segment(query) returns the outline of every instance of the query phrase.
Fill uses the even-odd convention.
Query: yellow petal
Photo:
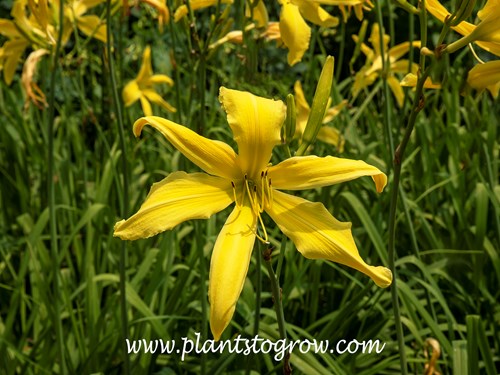
[[[4,54],[4,64],[3,69],[4,79],[7,85],[11,84],[15,74],[18,63],[25,50],[29,46],[29,42],[24,39],[19,39],[15,39],[6,41],[3,46]]]
[[[404,101],[404,97],[405,95],[403,90],[400,84],[398,79],[397,79],[392,75],[388,77],[387,78],[387,82],[396,99],[397,103],[399,107],[402,107]]]
[[[157,74],[150,77],[149,78],[149,83],[152,84],[159,84],[164,83],[170,85],[168,86],[173,86],[174,84],[173,80],[171,78],[166,75],[161,74]]]
[[[500,1],[498,0],[488,0],[482,9],[478,11],[477,15],[482,21],[493,13],[497,13],[497,20],[498,18],[499,9],[500,5]]]
[[[282,101],[262,98],[251,94],[252,93],[233,90],[221,86],[220,91],[219,99],[223,107],[227,114],[227,119],[233,133],[235,141],[238,145],[238,164],[243,172],[247,174],[250,179],[255,179],[260,178],[260,173],[267,165],[271,157],[273,147],[280,143],[280,130],[285,118],[286,111],[286,107]]]
[[[10,20],[6,19],[0,19],[0,34],[5,36],[9,38],[16,38],[21,37],[21,35],[14,22]]]
[[[488,89],[495,98],[497,97],[499,92],[500,86],[500,59],[495,61],[491,61],[484,64],[479,64],[474,67],[470,70],[468,74],[467,83],[473,88],[479,90]]]
[[[451,15],[446,8],[437,0],[426,0],[426,8],[433,16],[437,18],[443,23],[446,18]],[[466,21],[462,21],[459,25],[451,28],[462,35],[466,36],[472,33],[476,26]],[[488,42],[477,41],[476,44],[482,48],[500,57],[500,43]]]
[[[126,84],[122,92],[122,95],[125,106],[127,107],[131,105],[141,97],[141,92],[136,80],[132,80]]]
[[[310,111],[310,107],[305,97],[300,81],[296,81],[294,85],[295,101],[296,109],[297,113],[296,120],[296,126],[295,137],[301,137],[305,129],[306,124],[309,116]]]
[[[491,13],[480,22],[475,28],[471,36],[476,40],[486,42],[492,42],[500,45],[500,27],[498,21],[500,18],[500,13],[498,10],[494,13]]]
[[[348,101],[346,100],[342,100],[341,102],[333,107],[330,108],[326,111],[323,123],[327,123],[334,120],[335,117],[337,117],[341,110],[347,105]]]
[[[195,132],[186,127],[160,117],[152,116],[141,118],[134,123],[133,130],[136,137],[140,136],[142,130],[145,125],[150,125],[162,133],[173,146],[199,167],[209,174],[235,180],[242,179],[241,172],[236,165],[236,155],[234,151],[230,146],[223,142],[209,139],[199,135]]]
[[[390,61],[393,62],[399,59],[407,53],[408,53],[410,48],[410,44],[409,42],[405,42],[400,44],[399,44],[389,49],[388,53],[389,55]],[[420,48],[421,42],[419,41],[415,41],[412,43],[415,48]]]
[[[140,98],[139,98],[140,100],[144,115],[147,116],[152,116],[153,114],[151,105],[146,97],[141,94]]]
[[[174,14],[174,22],[177,22],[188,14],[188,9],[186,5],[180,5],[176,10]]]
[[[390,68],[392,72],[397,73],[401,73],[406,74],[410,71],[415,71],[415,73],[418,69],[418,64],[413,63],[408,60],[404,59],[402,60],[395,61],[391,64]]]
[[[268,175],[272,182],[273,187],[277,189],[294,190],[300,190],[331,185],[355,179],[364,176],[371,176],[375,183],[377,191],[381,193],[387,182],[387,176],[377,168],[368,164],[363,161],[340,158],[330,156],[322,157],[313,156],[294,157],[289,158],[278,164],[268,169]]]
[[[130,217],[115,224],[114,236],[126,240],[133,240],[150,237],[170,229],[187,220],[196,219],[205,219],[227,207],[233,200],[233,192],[230,181],[201,173],[188,174],[184,172],[174,172],[161,181],[153,185],[146,199],[137,213]]]
[[[245,12],[245,17],[250,18],[256,23],[258,28],[267,28],[269,20],[268,13],[263,1],[262,0],[258,0],[256,5],[254,7],[255,1],[252,2],[252,8],[250,8],[250,3],[246,1]]]
[[[311,35],[311,30],[302,17],[300,13],[299,8],[295,5],[285,1],[282,5],[280,16],[280,28],[281,38],[286,47],[289,49],[288,58],[288,63],[292,66],[297,63],[300,62],[305,52],[308,48]]]
[[[381,56],[382,47],[384,51],[387,51],[389,40],[390,42],[390,38],[388,35],[384,34],[383,36],[383,40],[381,42],[380,35],[380,28],[378,24],[379,23],[374,23],[372,27],[372,31],[370,37],[370,42],[374,48],[375,56]]]
[[[148,85],[148,81],[152,75],[153,73],[152,69],[151,56],[151,50],[150,46],[148,46],[143,50],[142,63],[140,69],[140,70],[136,79],[139,85]]]
[[[209,282],[210,318],[211,330],[215,340],[219,340],[222,333],[229,323],[234,313],[237,301],[242,290],[247,273],[255,240],[256,218],[251,208],[244,205],[240,207],[236,206],[227,220],[219,235],[215,244],[211,260]]]
[[[301,14],[307,20],[317,25],[324,27],[333,27],[337,26],[339,22],[338,18],[331,15],[322,8],[320,7],[318,3],[315,3],[308,0],[292,0],[292,3],[298,6]]]
[[[401,86],[406,87],[416,87],[418,78],[416,74],[412,73],[408,73],[402,80],[400,83]],[[435,89],[440,89],[442,85],[432,82],[432,81],[430,77],[428,77],[425,82],[424,84],[424,88]]]
[[[351,6],[355,5],[362,4],[364,0],[310,0],[325,5],[345,6]]]
[[[338,130],[332,127],[328,126],[323,126],[319,131],[317,137],[317,139],[323,142],[333,145],[338,148],[341,153],[343,150],[344,139],[343,138]]]
[[[90,15],[88,16],[81,16],[77,18],[77,26],[85,35],[90,36],[103,42],[106,43],[107,38],[106,31],[106,24],[102,21],[101,21],[99,17],[94,15]]]
[[[308,259],[325,259],[349,266],[367,275],[380,287],[388,287],[392,281],[392,274],[390,270],[382,266],[376,267],[366,264],[359,254],[351,233],[351,223],[342,223],[334,218],[321,203],[315,203],[274,190],[274,201],[270,209],[265,209],[282,231],[293,241],[299,252]]]
[[[157,93],[153,90],[143,90],[143,94],[145,95],[147,99],[154,103],[159,105],[168,111],[174,113],[177,111],[176,108],[171,105],[167,102]]]

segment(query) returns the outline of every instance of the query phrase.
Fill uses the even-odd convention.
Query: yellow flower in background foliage
[[[323,1],[316,2],[308,0],[281,0],[282,6],[280,16],[280,27],[281,39],[289,51],[288,56],[288,63],[292,66],[301,61],[305,52],[309,47],[309,43],[311,35],[311,29],[304,20],[305,19],[314,24],[325,27],[333,27],[338,25],[339,21],[337,17],[332,16],[321,7],[318,3],[323,3]]]
[[[500,60],[496,60],[477,65],[469,71],[468,75],[467,82],[471,87],[477,90],[481,90],[488,89],[493,96],[497,98],[499,93],[500,87]]]
[[[473,36],[469,42],[475,42],[478,46],[500,57],[500,25],[498,21],[500,18],[500,0],[488,0],[486,4],[482,10],[478,12],[478,16],[482,21],[476,26],[468,22],[463,21],[456,26],[450,27],[454,30],[464,36],[468,36],[472,34]],[[437,0],[426,0],[426,7],[429,12],[443,23],[446,19],[451,16],[450,12]],[[479,30],[476,29],[480,26]]]
[[[176,112],[176,109],[163,99],[154,89],[154,85],[164,83],[172,87],[174,83],[170,77],[162,74],[153,74],[151,59],[151,50],[149,46],[144,49],[142,64],[138,76],[133,80],[127,83],[123,90],[122,94],[125,106],[130,106],[139,99],[145,116],[150,116],[153,114],[150,102],[152,102],[159,105],[170,112]]]
[[[106,0],[71,0],[64,2],[64,15],[65,19],[64,23],[63,44],[65,44],[73,30],[74,23],[78,29],[85,35],[89,37],[92,37],[105,43],[107,39],[106,32],[106,23],[96,15],[85,15],[89,10],[104,2]],[[60,2],[54,2],[58,6]]]
[[[24,0],[18,0],[14,2],[11,13],[12,19],[0,19],[0,34],[6,37],[7,39],[0,49],[0,65],[2,68],[5,82],[10,85],[13,79],[17,66],[25,52],[27,48],[31,46],[34,50],[43,49],[50,50],[55,43],[55,28],[49,23],[50,17],[50,12],[48,4],[45,0],[41,0],[37,3],[31,2]]]
[[[300,81],[296,81],[294,85],[295,101],[297,112],[295,133],[295,137],[301,138],[305,130],[310,111],[310,107],[305,97]],[[343,152],[344,139],[338,130],[329,126],[322,126],[317,135],[317,139],[323,142],[333,145],[338,148],[339,152]],[[332,121],[339,113],[342,108],[347,104],[346,99],[339,104],[326,110],[325,115],[323,120],[323,124],[326,124]],[[330,104],[326,105],[328,109]]]
[[[223,4],[232,4],[234,0],[191,0],[189,3],[191,10],[193,11],[217,5],[219,1]],[[188,7],[185,5],[180,5],[176,10],[174,14],[174,21],[177,22],[188,14]]]
[[[362,89],[373,84],[382,73],[383,64],[381,54],[383,48],[385,58],[389,61],[387,76],[387,81],[394,95],[399,106],[402,106],[404,98],[404,93],[400,85],[399,80],[394,73],[402,73],[406,74],[410,69],[414,74],[418,70],[418,66],[408,60],[400,60],[400,58],[408,52],[410,47],[410,42],[404,42],[389,49],[388,46],[390,40],[390,36],[384,34],[383,40],[380,40],[379,26],[376,22],[372,27],[372,31],[369,40],[373,48],[369,48],[366,44],[361,43],[361,50],[366,57],[366,65],[356,74],[354,83],[352,87],[353,96],[356,97]],[[414,41],[412,46],[420,48],[420,41]],[[358,43],[360,38],[353,34],[353,39]]]
[[[392,274],[387,268],[370,266],[361,259],[351,233],[351,223],[344,223],[335,219],[321,203],[313,203],[301,198],[281,192],[276,189],[298,190],[322,187],[354,179],[363,176],[371,176],[379,193],[387,183],[387,176],[376,168],[361,161],[330,157],[305,156],[289,158],[273,166],[269,164],[274,146],[280,144],[280,130],[285,118],[286,108],[283,102],[258,97],[251,94],[221,87],[219,99],[227,115],[227,119],[238,147],[238,154],[226,143],[206,138],[183,126],[159,117],[144,117],[135,122],[133,130],[136,137],[140,136],[143,127],[148,124],[161,132],[170,143],[206,173],[173,172],[167,178],[153,185],[145,201],[137,213],[128,219],[116,223],[113,235],[125,240],[133,240],[150,237],[192,219],[206,219],[235,202],[235,206],[230,214],[216,240],[211,260],[209,281],[210,323],[213,336],[217,341],[231,320],[248,271],[252,251],[256,237],[265,242],[269,241],[261,214],[265,211],[304,256],[311,259],[325,259],[346,265],[366,274],[380,287],[388,287],[392,281]]]

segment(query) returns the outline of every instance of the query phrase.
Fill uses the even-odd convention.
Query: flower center
[[[261,171],[260,178],[253,180],[249,179],[247,174],[245,174],[240,186],[237,186],[232,180],[231,182],[233,189],[234,199],[237,206],[240,207],[244,202],[248,201],[253,212],[258,219],[258,221],[262,230],[263,237],[256,233],[257,238],[265,244],[269,244],[268,237],[261,215],[264,210],[272,206],[273,198],[271,180],[268,176],[267,169],[265,171]]]

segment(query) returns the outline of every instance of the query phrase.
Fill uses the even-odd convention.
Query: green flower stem
[[[256,299],[255,313],[254,330],[254,336],[258,335],[259,329],[260,315],[261,295],[262,283],[261,260],[261,253],[263,250],[263,244],[259,241],[260,246],[259,247],[259,251],[257,251],[256,260]]]
[[[275,309],[277,317],[278,326],[281,339],[286,340],[287,339],[284,315],[281,294],[281,289],[279,285],[279,281],[274,272],[271,261],[272,248],[268,247],[263,253],[263,256],[269,276],[274,304]],[[283,374],[291,374],[291,367],[289,361],[290,355],[291,354],[287,353],[284,358],[283,369]]]
[[[196,246],[199,253],[199,267],[200,279],[203,285],[207,279],[206,272],[206,267],[204,251],[203,251],[205,243],[204,243],[202,231],[202,225],[200,221],[196,221],[195,224],[196,242]],[[202,315],[201,338],[208,339],[207,316],[208,309],[207,302],[207,288],[202,286],[201,291],[201,303]],[[200,373],[205,375],[206,371],[206,356],[203,352],[201,355],[201,368]]]
[[[393,304],[393,309],[400,356],[401,372],[403,375],[407,375],[407,364],[403,331],[400,314],[397,287],[397,276],[395,266],[395,236],[396,214],[399,188],[402,164],[404,157],[404,153],[414,127],[418,113],[420,112],[424,104],[423,89],[424,83],[431,71],[428,67],[419,79],[417,83],[415,100],[402,141],[397,148],[395,152],[395,156],[393,160],[393,172],[394,174],[391,193],[389,220],[389,241],[388,245],[389,261],[389,267],[393,275],[393,280],[391,288],[391,296]]]
[[[111,81],[113,101],[114,107],[118,122],[119,141],[122,152],[123,192],[122,217],[127,217],[129,209],[129,181],[127,159],[127,153],[124,130],[122,111],[117,88],[111,42],[111,0],[107,0],[106,4],[107,8],[107,13],[106,17],[107,21],[107,39],[106,48],[109,72]],[[124,367],[124,374],[130,374],[130,359],[127,353],[126,339],[128,336],[128,320],[127,311],[126,288],[126,275],[125,268],[127,261],[127,255],[126,242],[121,240],[121,245],[119,261],[119,275],[120,281],[119,285],[120,297],[120,311],[122,335],[122,344]]]
[[[53,294],[52,298],[53,314],[53,322],[56,336],[56,340],[59,360],[60,374],[67,374],[65,355],[65,348],[62,323],[60,312],[60,296],[61,292],[60,285],[60,260],[58,248],[57,231],[57,225],[55,201],[54,160],[55,110],[55,87],[56,77],[59,67],[59,57],[61,49],[63,28],[59,27],[55,50],[53,57],[52,69],[50,77],[50,88],[48,104],[49,105],[48,114],[48,164],[47,177],[48,191],[49,221],[52,263],[53,267]],[[59,7],[59,25],[63,25],[64,13],[64,0],[61,0]]]
[[[390,68],[389,56],[385,52],[383,47],[384,33],[382,10],[382,6],[380,1],[375,1],[376,9],[377,21],[379,25],[379,36],[381,44],[380,52],[382,63],[382,75],[384,103],[384,117],[385,131],[389,147],[391,160],[394,159],[394,142],[392,132],[392,124],[391,107],[392,99],[387,80],[387,75],[389,74]],[[391,40],[393,39],[393,35],[391,35]]]

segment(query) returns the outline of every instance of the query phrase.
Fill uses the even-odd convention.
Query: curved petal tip
[[[392,272],[387,268],[382,266],[379,266],[375,267],[370,267],[372,272],[369,273],[370,278],[374,281],[376,285],[382,288],[386,288],[390,286],[392,283],[392,277],[393,279]]]

